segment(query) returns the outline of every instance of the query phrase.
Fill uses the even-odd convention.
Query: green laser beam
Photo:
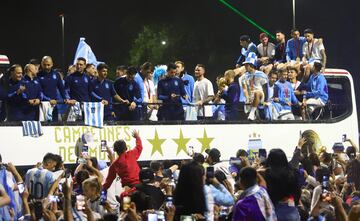
[[[275,36],[273,35],[265,29],[263,28],[254,21],[250,19],[250,18],[243,13],[241,12],[237,9],[224,0],[220,0],[218,1],[222,3],[237,14],[239,15],[254,26],[263,32],[267,34],[273,39],[275,40]]]

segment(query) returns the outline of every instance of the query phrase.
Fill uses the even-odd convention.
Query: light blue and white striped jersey
[[[40,121],[22,121],[23,128],[22,126],[23,132],[23,136],[25,136],[38,137],[43,135],[43,133]]]
[[[41,167],[39,168],[34,168],[27,171],[25,178],[25,183],[29,191],[30,196],[31,196],[36,199],[42,199],[46,197],[47,197],[49,191],[52,185],[55,181],[56,180],[54,174],[50,171]]]
[[[84,124],[90,126],[101,128],[103,127],[104,109],[104,105],[100,102],[84,102]]]

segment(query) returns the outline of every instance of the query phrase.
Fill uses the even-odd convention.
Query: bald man
[[[9,103],[11,104],[11,108],[9,112],[8,121],[33,121],[38,120],[39,112],[38,114],[39,109],[39,105],[42,98],[42,94],[41,87],[38,81],[36,80],[37,70],[36,66],[32,64],[27,64],[24,68],[25,76],[20,80],[14,84],[9,88],[8,95]]]
[[[64,82],[61,78],[59,73],[53,69],[53,61],[51,57],[49,56],[44,56],[41,61],[41,71],[38,73],[37,78],[41,86],[43,94],[43,100],[45,101],[49,101],[52,106],[53,104],[54,108],[53,115],[51,116],[57,116],[58,110],[56,105],[57,103],[58,95],[57,93],[59,92],[63,100],[65,101],[69,99],[69,97],[65,90]],[[57,117],[53,117],[53,121],[57,121],[58,119]]]

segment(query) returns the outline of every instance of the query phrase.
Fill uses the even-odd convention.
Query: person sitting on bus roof
[[[187,100],[187,95],[184,86],[183,82],[180,78],[176,77],[176,65],[173,63],[169,63],[167,66],[167,72],[166,77],[160,80],[157,87],[158,99],[163,101],[163,105],[159,106],[158,117],[159,120],[183,120],[185,119],[183,106],[182,105],[181,97]]]
[[[33,121],[38,120],[39,114],[39,105],[41,101],[43,96],[40,84],[36,79],[36,70],[35,65],[31,64],[27,64],[24,69],[26,74],[22,79],[22,71],[21,66],[17,65],[13,66],[15,68],[11,69],[11,81],[9,82],[14,82],[14,84],[10,86],[8,93],[8,101],[9,106],[8,119],[10,121],[27,121],[25,120]]]
[[[245,66],[247,72],[242,76],[239,80],[243,89],[244,94],[246,98],[246,103],[251,105],[250,112],[248,118],[250,120],[255,120],[256,117],[255,114],[259,104],[264,102],[268,94],[268,78],[266,74],[260,71],[256,70],[256,61],[257,57],[255,53],[252,51],[243,63]]]
[[[286,42],[285,33],[282,31],[278,30],[277,32],[276,30],[276,39],[278,43],[275,47],[274,64],[275,69],[279,64],[286,63]]]
[[[322,73],[319,71],[321,71],[323,66],[320,62],[316,60],[314,63],[312,70],[313,74],[310,77],[307,83],[306,82],[307,91],[304,92],[303,103],[303,107],[306,107],[310,115],[313,112],[315,108],[319,107],[323,107],[328,101],[328,88],[326,79]]]
[[[248,56],[251,52],[257,53],[257,48],[255,44],[253,43],[248,35],[243,35],[239,37],[241,38],[240,39],[241,53],[236,63],[236,70],[235,68],[236,75],[240,74],[241,75],[245,73],[245,68],[243,67],[243,63]]]
[[[269,74],[271,70],[273,67],[273,61],[275,53],[275,46],[273,43],[269,42],[269,38],[267,34],[265,33],[261,33],[259,37],[261,42],[257,47],[258,54],[259,56],[257,61],[260,67],[259,69],[263,71],[265,74]]]
[[[290,82],[287,81],[288,74],[287,69],[282,69],[280,72],[280,76],[278,81],[275,84],[273,101],[276,103],[279,103],[281,107],[279,112],[279,116],[281,120],[295,120],[294,116],[292,112],[292,106],[295,105],[301,105],[301,103],[297,100]]]
[[[314,32],[310,29],[305,29],[304,34],[306,41],[303,46],[303,55],[302,62],[303,60],[303,65],[305,65],[305,70],[303,78],[302,77],[302,82],[306,82],[310,74],[311,69],[315,60],[316,60],[320,61],[323,67],[323,71],[325,69],[327,57],[326,58],[325,48],[322,39],[318,39],[314,38]]]
[[[291,30],[291,34],[292,38],[287,41],[286,50],[286,58],[287,62],[296,63],[300,63],[303,56],[303,46],[306,41],[305,37],[300,36],[300,32],[299,29],[295,28]]]

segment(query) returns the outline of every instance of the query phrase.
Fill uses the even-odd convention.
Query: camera
[[[258,152],[258,156],[260,160],[260,162],[264,162],[266,160],[267,156],[267,154],[266,149],[260,148]]]
[[[346,142],[347,138],[347,136],[348,135],[344,134],[342,136],[342,142]]]
[[[173,197],[169,196],[167,196],[165,202],[166,207],[171,208],[169,207],[173,207]]]

